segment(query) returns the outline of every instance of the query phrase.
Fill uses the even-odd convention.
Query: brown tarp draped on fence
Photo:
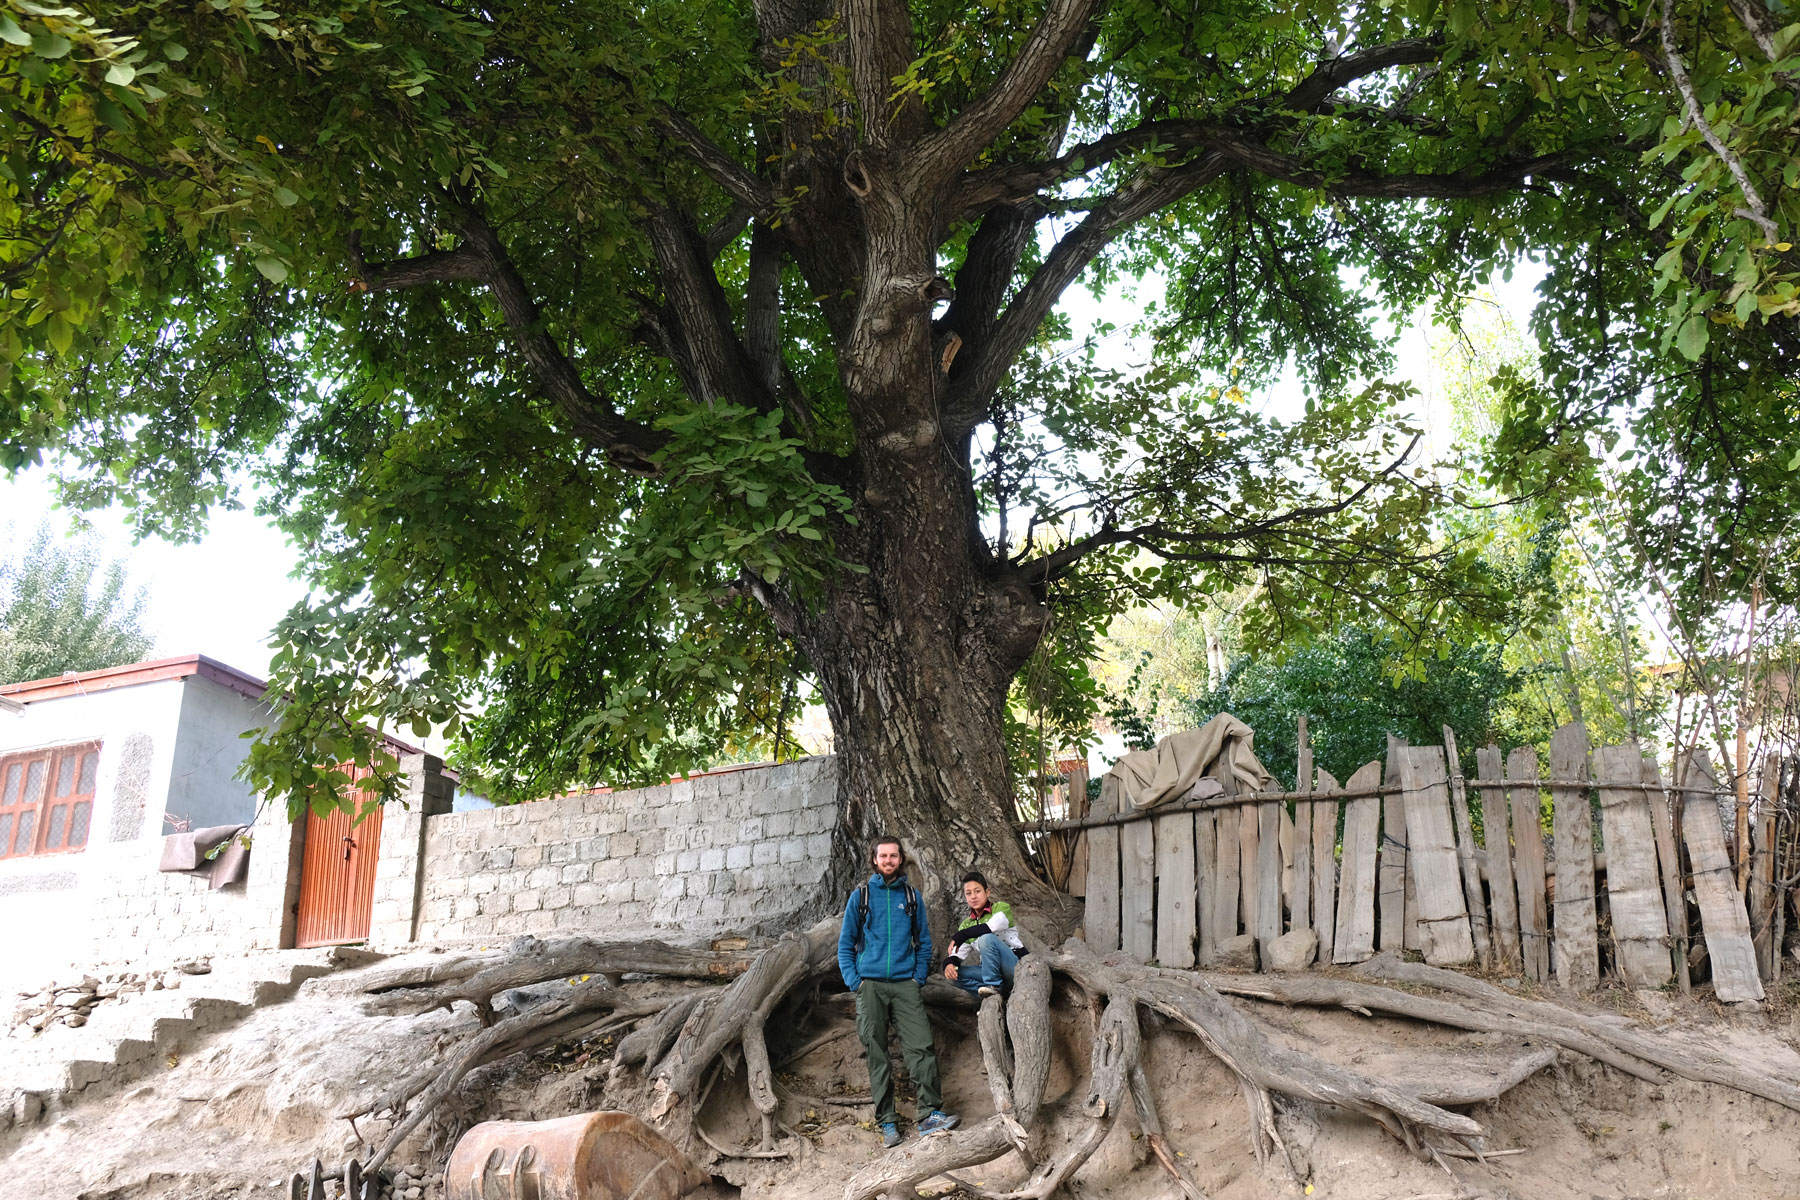
[[[1199,728],[1177,732],[1161,739],[1152,750],[1130,752],[1118,760],[1108,773],[1119,780],[1121,794],[1128,808],[1143,810],[1182,800],[1222,754],[1230,767],[1240,792],[1266,791],[1273,778],[1253,753],[1254,730],[1230,714],[1220,713]]]

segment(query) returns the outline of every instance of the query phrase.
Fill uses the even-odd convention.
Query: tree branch
[[[654,475],[659,469],[653,457],[667,440],[667,434],[621,417],[608,398],[590,390],[554,338],[543,330],[538,306],[492,228],[474,209],[465,207],[460,228],[462,244],[457,248],[384,264],[369,264],[363,257],[358,237],[352,236],[349,251],[363,291],[386,291],[447,282],[475,282],[485,286],[493,297],[507,327],[542,389],[576,436],[588,444],[605,451],[614,463],[636,474]]]
[[[843,0],[842,9],[846,27],[851,79],[863,119],[863,131],[867,144],[878,149],[915,139],[928,118],[914,95],[896,99],[895,82],[917,57],[906,0]]]
[[[1747,217],[1761,228],[1771,242],[1777,239],[1779,231],[1740,158],[1731,150],[1706,119],[1676,45],[1673,0],[1662,0],[1661,41],[1667,68],[1683,103],[1687,121],[1699,130],[1706,142],[1726,165],[1739,187],[1749,207],[1737,210],[1738,214]]]
[[[665,123],[675,139],[684,146],[697,165],[732,198],[755,213],[762,213],[773,202],[770,190],[765,183],[737,161],[735,157],[714,142],[686,117],[665,105],[663,110]]]
[[[961,170],[1006,129],[1054,77],[1094,11],[1097,0],[1051,0],[1022,49],[1006,67],[992,88],[980,99],[957,115],[947,126],[920,139],[914,150],[912,168],[923,185],[922,191],[930,193]]]

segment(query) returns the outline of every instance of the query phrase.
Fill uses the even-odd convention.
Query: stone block
[[[577,859],[583,861],[591,863],[595,861],[607,858],[609,854],[609,839],[604,836],[593,836],[585,839],[577,844]]]
[[[535,934],[549,931],[555,928],[555,914],[545,909],[540,909],[525,916],[520,924],[522,931]]]
[[[572,892],[572,906],[585,908],[598,907],[604,903],[604,889],[602,885],[589,882],[575,885]]]
[[[513,865],[515,853],[512,848],[499,848],[488,851],[485,857],[484,869],[491,871],[499,871],[509,868]]]
[[[627,871],[626,861],[618,858],[610,858],[593,863],[591,867],[591,878],[596,882],[609,882],[625,878]]]
[[[662,876],[673,874],[677,869],[678,856],[674,853],[662,853],[654,856],[652,860],[654,874]]]
[[[701,852],[697,850],[685,850],[675,855],[675,870],[686,875],[695,872],[699,869],[700,856]]]
[[[786,837],[794,831],[794,818],[792,812],[777,812],[764,817],[764,828],[767,836],[774,838]]]
[[[456,899],[452,903],[451,920],[466,920],[479,914],[479,902],[475,897],[465,896]]]
[[[724,869],[726,864],[726,851],[721,848],[713,847],[697,851],[698,869],[705,872],[716,872]]]
[[[687,894],[686,879],[681,876],[677,875],[662,879],[657,894],[657,898],[664,901],[680,899]]]
[[[517,868],[529,868],[537,866],[543,862],[544,848],[540,845],[534,845],[516,847],[512,851],[512,865]]]
[[[1311,928],[1295,930],[1270,940],[1264,948],[1264,960],[1266,969],[1270,971],[1289,972],[1300,971],[1311,965],[1318,947],[1318,935]]]
[[[626,830],[635,833],[644,831],[656,827],[655,811],[647,809],[638,809],[628,813],[626,817]]]
[[[785,839],[779,845],[779,861],[784,864],[797,864],[806,858],[806,852],[805,843],[799,839]]]
[[[704,902],[702,898],[690,896],[682,899],[676,904],[674,914],[676,920],[683,921],[688,921],[700,916]]]
[[[567,907],[571,902],[573,895],[573,889],[563,884],[542,889],[542,901],[544,909],[551,909]]]
[[[779,861],[780,849],[780,844],[776,842],[766,841],[757,843],[753,848],[752,860],[753,866],[764,866],[771,865]]]
[[[511,911],[512,905],[512,897],[508,894],[501,891],[479,897],[479,905],[481,914],[485,916],[494,916],[503,915]]]
[[[596,834],[611,834],[622,833],[626,831],[626,819],[623,813],[617,812],[609,812],[596,815]]]
[[[1215,955],[1215,966],[1219,969],[1233,969],[1254,971],[1256,967],[1256,940],[1254,934],[1244,934],[1225,939],[1218,944]]]
[[[535,911],[542,907],[542,893],[535,889],[527,889],[514,893],[513,898],[513,911],[520,913],[526,913]]]
[[[746,845],[733,845],[726,850],[726,866],[733,870],[737,870],[750,867],[752,859],[752,848]]]
[[[547,862],[559,866],[565,865],[574,861],[576,857],[576,845],[568,842],[556,841],[550,843],[547,847]]]
[[[632,900],[639,902],[653,902],[659,894],[662,882],[654,878],[642,878],[634,881]]]
[[[500,884],[495,876],[487,874],[478,874],[470,878],[468,882],[468,895],[479,897],[495,892]]]
[[[638,851],[639,839],[636,835],[629,834],[613,835],[609,840],[610,848],[609,857],[620,859],[630,859],[637,855]]]
[[[741,843],[753,843],[759,841],[765,836],[762,818],[752,818],[741,821],[737,829],[736,840]]]
[[[653,876],[653,862],[650,858],[639,856],[626,861],[626,877],[636,880],[644,879]]]
[[[575,884],[585,882],[591,877],[591,864],[586,861],[571,863],[561,869],[560,882],[564,884]]]
[[[711,919],[721,918],[726,914],[727,902],[723,896],[713,895],[705,898],[701,901],[700,912],[703,917]]]
[[[551,886],[560,882],[561,871],[559,867],[553,866],[541,866],[532,870],[527,874],[525,882],[527,887],[536,888],[543,888]]]

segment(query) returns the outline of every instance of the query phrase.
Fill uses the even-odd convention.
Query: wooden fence
[[[1138,811],[1126,810],[1110,775],[1093,810],[1081,817],[1021,826],[1061,843],[1058,860],[1076,861],[1086,904],[1086,938],[1093,948],[1171,967],[1213,966],[1248,934],[1263,953],[1284,932],[1313,930],[1319,963],[1354,964],[1390,947],[1416,950],[1435,966],[1475,965],[1580,990],[1594,988],[1605,975],[1633,988],[1690,987],[1690,969],[1705,963],[1720,1001],[1761,1000],[1764,982],[1778,978],[1790,894],[1800,873],[1792,815],[1780,815],[1780,763],[1767,763],[1753,808],[1750,850],[1736,862],[1725,836],[1720,797],[1728,797],[1703,755],[1690,758],[1681,788],[1665,787],[1658,765],[1634,745],[1594,747],[1578,722],[1556,731],[1545,774],[1532,748],[1479,750],[1477,779],[1464,779],[1450,730],[1444,746],[1413,747],[1391,739],[1386,764],[1369,762],[1343,784],[1312,766],[1302,730],[1301,792],[1236,795],[1228,772],[1217,772],[1226,794]]]

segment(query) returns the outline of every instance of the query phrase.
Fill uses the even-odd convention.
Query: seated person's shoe
[[[996,987],[987,985],[982,985],[977,990],[977,995],[983,998],[1000,994],[1000,989]]]
[[[920,1138],[950,1131],[959,1123],[959,1117],[939,1110],[933,1110],[917,1123],[917,1130]]]
[[[882,1136],[884,1148],[892,1148],[898,1146],[903,1141],[897,1122],[884,1122],[879,1125],[879,1130]]]

